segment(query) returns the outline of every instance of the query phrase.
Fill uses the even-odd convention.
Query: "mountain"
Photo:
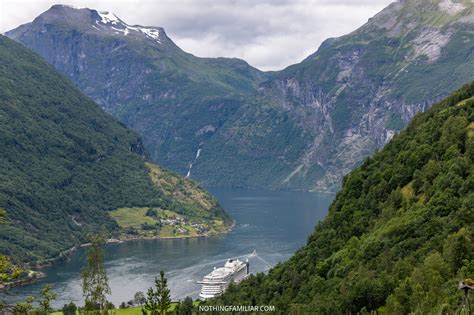
[[[55,5],[31,22],[5,34],[22,43],[41,55],[61,72],[69,76],[82,91],[128,126],[139,132],[151,154],[153,160],[184,175],[195,158],[197,150],[226,122],[239,107],[242,98],[252,92],[265,75],[242,60],[223,58],[198,58],[181,50],[166,34],[163,28],[129,25],[111,13],[60,5]]]
[[[402,129],[416,113],[425,110],[433,102],[441,99],[454,89],[472,79],[473,67],[474,17],[472,1],[438,0],[407,0],[393,3],[357,30],[345,36],[325,41],[317,51],[300,63],[277,72],[263,73],[237,59],[215,58],[198,58],[182,51],[166,35],[162,28],[130,26],[111,13],[56,5],[32,21],[6,34],[37,52],[73,80],[78,87],[116,117],[142,136],[153,160],[183,175],[190,172],[191,177],[209,186],[236,186],[287,189],[333,190],[339,187],[342,177]]]
[[[474,278],[474,82],[465,86],[424,113],[416,116],[407,128],[394,137],[386,146],[345,177],[341,191],[337,195],[326,218],[316,226],[306,245],[287,261],[276,266],[266,274],[252,275],[238,286],[231,287],[224,295],[211,303],[229,305],[275,305],[280,313],[323,314],[365,314],[377,310],[379,314],[451,314],[457,308],[464,293],[457,289],[460,279]]]
[[[229,225],[231,220],[214,199],[195,184],[147,162],[143,145],[139,137],[105,112],[91,100],[80,92],[64,77],[39,56],[17,43],[0,35],[0,161],[0,213],[6,211],[6,218],[0,229],[0,254],[9,256],[17,262],[40,262],[59,255],[64,251],[87,240],[87,235],[104,227],[117,237],[122,236],[125,232],[110,211],[121,209],[122,214],[137,216],[143,207],[151,208],[149,214],[159,215],[163,212],[188,219],[209,227],[209,233],[221,230]],[[134,235],[141,232],[140,227],[134,227]]]
[[[345,36],[326,40],[317,51],[302,62],[277,73],[259,87],[260,93],[271,107],[288,114],[307,139],[295,159],[282,152],[280,159],[291,162],[291,174],[286,170],[275,185],[279,187],[308,187],[318,190],[337,188],[343,176],[360,163],[366,157],[382,146],[404,127],[416,113],[427,109],[429,104],[438,101],[460,86],[471,81],[474,70],[474,5],[473,1],[431,0],[407,0],[393,3],[371,19],[359,29]],[[272,135],[282,133],[284,129],[273,127]]]

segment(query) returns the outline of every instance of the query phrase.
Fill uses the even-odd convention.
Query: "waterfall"
[[[200,156],[202,150],[203,149],[199,148],[196,153],[194,161],[191,163],[190,163],[188,171],[185,177],[186,178],[190,178],[191,174],[191,170],[193,166],[193,165],[197,160]]]
[[[188,170],[187,175],[186,174],[185,178],[189,178],[191,173],[191,171],[193,164],[191,163]]]

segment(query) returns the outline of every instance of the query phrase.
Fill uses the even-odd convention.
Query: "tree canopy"
[[[146,162],[146,153],[139,137],[113,118],[75,88],[69,80],[60,75],[48,64],[33,52],[0,34],[0,147],[0,216],[6,213],[8,219],[0,229],[0,254],[8,256],[18,262],[40,262],[60,255],[65,251],[88,240],[86,235],[104,225],[110,233],[119,233],[119,225],[108,213],[118,208],[153,207],[170,210],[181,214],[192,215],[208,221],[219,218],[230,224],[230,219],[212,197],[192,182],[169,172],[161,171],[158,180],[151,178],[157,167]],[[172,193],[180,193],[179,198]]]
[[[325,220],[317,225],[307,244],[289,260],[274,267],[267,275],[259,274],[251,276],[238,286],[232,286],[223,296],[210,303],[228,304],[273,304],[281,311],[308,311],[319,314],[355,313],[376,310],[399,314],[417,313],[421,314],[438,313],[456,309],[461,300],[462,293],[457,290],[459,280],[474,277],[474,82],[465,86],[424,113],[417,115],[407,128],[394,137],[385,147],[367,160],[344,179],[342,190],[337,195]]]

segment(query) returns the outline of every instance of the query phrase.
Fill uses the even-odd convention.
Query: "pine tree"
[[[146,310],[147,311],[151,311],[150,312],[151,315],[157,315],[158,313],[158,303],[159,303],[157,294],[153,289],[151,286],[147,291],[147,295],[145,304],[144,305],[144,310],[142,307],[142,312],[143,314],[147,314]],[[157,279],[155,277],[155,284],[157,283]]]
[[[167,280],[164,275],[164,271],[160,271],[160,280],[156,280],[155,283],[157,290],[158,299],[160,315],[165,315],[171,303],[170,292],[170,291],[167,285]]]
[[[167,280],[164,275],[164,271],[160,271],[160,279],[155,278],[155,284],[156,292],[151,286],[147,292],[147,296],[144,309],[141,310],[144,315],[146,313],[145,309],[149,311],[151,315],[165,315],[171,303],[170,291],[167,285]]]
[[[106,295],[112,293],[108,284],[108,279],[104,265],[104,254],[101,246],[105,244],[105,238],[101,235],[96,235],[91,238],[91,245],[89,248],[87,258],[87,265],[83,270],[81,275],[82,283],[83,295],[85,299],[85,308],[88,310],[102,310],[107,309],[108,303]]]

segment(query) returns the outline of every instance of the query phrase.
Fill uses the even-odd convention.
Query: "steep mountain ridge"
[[[7,33],[11,37],[37,52],[73,80],[78,87],[116,117],[141,135],[154,161],[210,186],[236,186],[284,189],[334,190],[338,188],[342,177],[402,129],[413,116],[460,85],[470,81],[473,73],[474,22],[472,1],[436,0],[407,0],[393,3],[357,30],[345,36],[325,41],[317,51],[302,62],[279,71],[264,74],[238,59],[195,57],[182,51],[167,37],[162,28],[153,28],[159,36],[160,42],[139,30],[142,26],[130,26],[110,13],[101,13],[94,10],[54,6],[32,22]]]
[[[318,190],[335,189],[344,175],[356,166],[367,156],[390,140],[418,112],[426,110],[430,104],[446,95],[457,87],[471,80],[474,72],[473,52],[474,42],[474,23],[473,2],[432,1],[409,0],[393,3],[357,30],[347,35],[325,41],[317,51],[302,62],[275,73],[273,77],[259,86],[259,93],[264,98],[259,102],[271,104],[271,110],[287,113],[307,139],[306,147],[297,152],[297,159],[290,158],[283,151],[281,157],[291,169],[272,185],[278,188],[312,188]],[[227,142],[228,147],[235,144]],[[254,121],[257,125],[264,122]]]
[[[231,220],[215,199],[192,182],[146,162],[145,151],[139,137],[113,118],[75,88],[69,80],[58,73],[38,55],[4,36],[0,36],[0,146],[0,210],[6,209],[6,222],[0,226],[0,254],[9,256],[16,262],[39,262],[58,256],[63,251],[86,241],[89,233],[97,232],[103,226],[116,237],[125,232],[110,215],[110,211],[126,207],[130,213],[140,207],[151,207],[176,213],[196,222],[213,224],[220,220],[220,228],[229,227]]]
[[[224,305],[275,305],[277,313],[292,314],[369,314],[373,312],[380,314],[454,314],[465,294],[458,288],[459,280],[474,278],[474,82],[460,89],[422,114],[417,114],[408,127],[393,138],[387,145],[344,178],[342,188],[331,205],[327,217],[317,225],[306,245],[287,261],[277,265],[266,274],[252,275],[238,285],[229,287],[225,294],[208,303]]]

